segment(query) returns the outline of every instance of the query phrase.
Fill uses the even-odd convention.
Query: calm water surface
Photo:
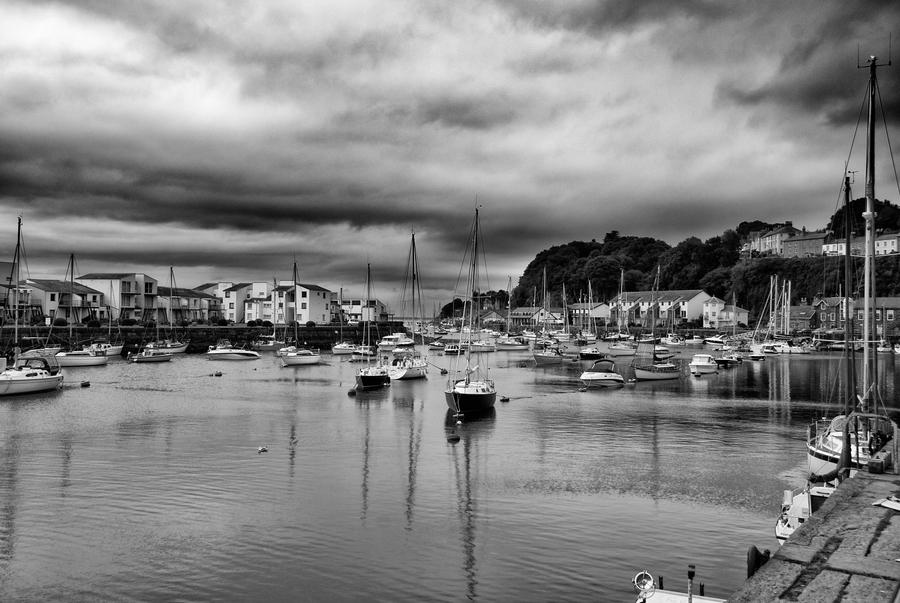
[[[250,362],[210,362],[202,356],[183,356],[170,363],[133,365],[117,360],[104,367],[67,369],[63,391],[0,402],[0,601],[88,600],[457,601],[634,601],[630,578],[642,568],[665,577],[667,589],[684,589],[686,564],[694,563],[709,595],[726,596],[744,581],[747,546],[776,549],[773,528],[783,489],[801,486],[805,467],[804,433],[808,420],[829,411],[841,365],[837,356],[775,357],[712,375],[667,383],[630,385],[622,389],[579,391],[580,365],[534,369],[527,353],[497,352],[489,358],[500,395],[509,396],[492,417],[456,426],[445,422],[444,378],[432,367],[427,381],[396,383],[384,391],[348,397],[356,366],[329,356],[325,365],[283,368],[273,356]],[[881,375],[891,401],[896,379],[892,361]],[[449,359],[433,357],[434,364],[446,366]]]

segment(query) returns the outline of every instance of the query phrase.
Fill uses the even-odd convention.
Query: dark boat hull
[[[385,387],[390,384],[390,377],[386,374],[382,375],[356,375],[356,389],[359,391],[371,390]]]
[[[496,392],[482,393],[463,393],[451,391],[445,391],[445,397],[448,408],[452,411],[467,414],[485,413],[493,409],[496,401]]]

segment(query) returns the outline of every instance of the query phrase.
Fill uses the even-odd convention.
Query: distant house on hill
[[[827,236],[824,231],[818,232],[806,232],[804,228],[804,231],[797,235],[782,240],[782,257],[788,258],[797,257],[808,257],[819,256],[823,254],[823,245]]]

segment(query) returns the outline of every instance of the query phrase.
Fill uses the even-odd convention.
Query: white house
[[[25,284],[30,290],[30,304],[40,304],[43,315],[52,319],[59,317],[64,318],[70,323],[82,323],[91,319],[100,320],[107,320],[109,316],[104,300],[104,296],[101,292],[77,282],[48,279],[26,279]]]
[[[145,274],[137,273],[91,273],[75,278],[75,281],[102,293],[105,297],[105,303],[111,313],[113,319],[133,319],[144,322],[156,319],[158,284],[157,280]]]
[[[363,322],[364,321],[384,321],[388,320],[388,315],[386,305],[378,299],[369,299],[366,307],[366,300],[355,298],[341,300],[341,311],[344,317],[349,321]]]
[[[717,329],[732,328],[740,324],[748,325],[749,311],[727,303],[723,300],[716,297],[711,297],[703,303],[703,327]]]
[[[244,314],[246,300],[253,298],[261,298],[268,297],[271,285],[269,282],[261,282],[238,283],[224,289],[222,293],[223,311],[223,317],[227,320],[237,323],[243,323],[247,320]]]
[[[640,323],[650,326],[649,321],[654,304],[658,307],[655,313],[657,326],[676,325],[683,321],[700,320],[703,314],[703,304],[710,296],[702,290],[672,290],[668,291],[636,291],[624,292],[610,300],[610,323],[619,324],[622,316],[625,324]]]

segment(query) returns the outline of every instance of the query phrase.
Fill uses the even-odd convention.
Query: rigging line
[[[867,85],[866,92],[863,96],[858,115],[857,123],[850,141],[850,148],[844,164],[844,174],[841,178],[841,184],[839,188],[838,197],[834,206],[836,212],[841,203],[841,192],[843,191],[844,183],[844,178],[849,170],[849,165],[855,143],[863,117],[866,113],[868,94],[869,87]]]
[[[895,183],[898,189],[898,195],[900,195],[900,180],[898,176],[896,164],[894,158],[892,146],[890,140],[886,117],[884,109],[884,105],[880,91],[880,86],[876,86],[876,91],[881,109],[882,117],[882,122],[885,132],[887,147],[891,158],[891,162],[895,177]]]

